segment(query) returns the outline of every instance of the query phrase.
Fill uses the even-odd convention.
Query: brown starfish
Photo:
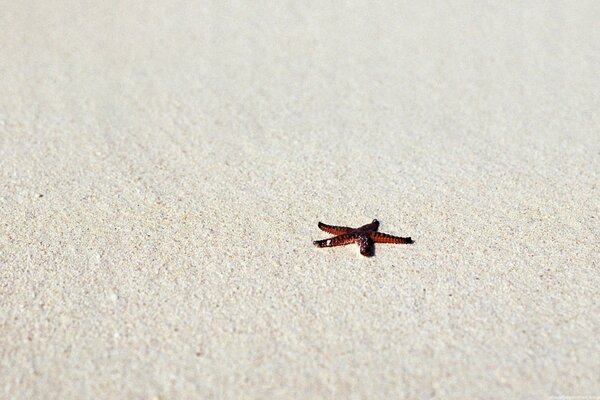
[[[411,244],[415,242],[409,237],[398,237],[383,233],[378,232],[379,221],[375,219],[370,223],[358,228],[335,226],[327,225],[320,222],[318,224],[320,229],[331,234],[336,235],[332,238],[323,240],[313,241],[313,244],[318,247],[329,247],[345,245],[352,243],[357,243],[360,249],[360,253],[364,256],[370,256],[374,255],[374,243]]]

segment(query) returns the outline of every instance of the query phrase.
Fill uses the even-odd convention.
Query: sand
[[[4,1],[0,17],[0,399],[248,399],[543,398],[554,396],[600,396],[600,2],[531,1],[485,5],[480,2],[276,2],[154,2]],[[317,229],[317,221],[357,227],[376,218],[384,232],[414,238],[415,245],[377,245],[375,258],[361,257],[356,246],[317,250],[310,242],[329,236]]]

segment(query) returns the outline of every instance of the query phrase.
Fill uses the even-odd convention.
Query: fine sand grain
[[[600,5],[599,1],[443,2],[294,2],[0,1],[0,399],[248,399],[547,398],[551,396],[600,396]],[[414,245],[377,245],[375,258],[360,257],[356,246],[317,250],[311,241],[329,236],[317,229],[317,222],[353,226],[365,224],[379,218],[382,231],[415,239]]]

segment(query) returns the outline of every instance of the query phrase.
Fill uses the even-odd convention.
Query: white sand
[[[552,395],[600,396],[600,2],[531,1],[483,6],[478,2],[390,2],[328,5],[274,2],[198,6],[185,2],[3,1],[0,14],[0,399],[350,398],[545,398]],[[355,246],[316,250],[310,241],[328,236],[317,229],[317,221],[358,226],[375,218],[381,220],[381,231],[415,238],[413,246],[378,245],[375,258],[361,258]]]

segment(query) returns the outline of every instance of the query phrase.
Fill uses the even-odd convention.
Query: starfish
[[[329,247],[345,245],[352,243],[358,244],[361,254],[368,257],[374,255],[374,243],[411,244],[415,242],[409,237],[398,237],[383,233],[378,232],[379,225],[379,221],[375,219],[371,223],[355,228],[329,225],[319,222],[318,227],[322,230],[331,234],[336,235],[332,238],[323,240],[313,241],[313,244],[318,247]]]

